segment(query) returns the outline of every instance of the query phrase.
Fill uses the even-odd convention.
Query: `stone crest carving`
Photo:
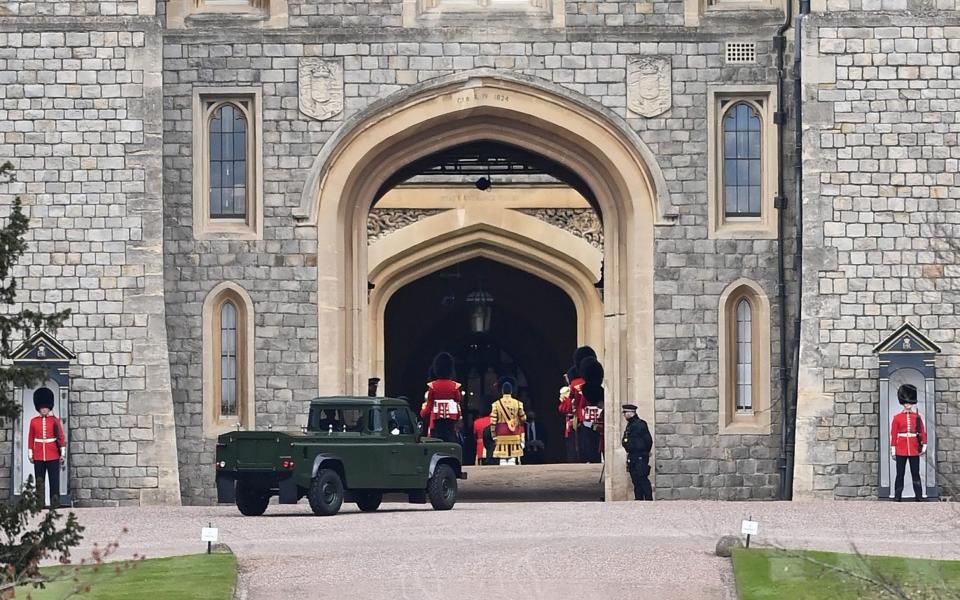
[[[374,209],[369,212],[367,222],[368,243],[372,243],[398,230],[431,216],[441,213],[443,209],[420,209],[402,208],[400,209]]]
[[[344,100],[343,65],[340,59],[329,59],[314,57],[301,57],[298,65],[299,83],[299,110],[308,116],[318,120],[325,120],[337,114],[343,110]]]
[[[515,209],[520,212],[537,218],[549,224],[564,230],[586,241],[592,246],[602,250],[604,241],[602,225],[595,211],[591,208],[579,209],[571,208],[565,209],[538,208],[534,209]]]
[[[629,58],[627,69],[627,84],[628,106],[629,110],[644,117],[654,117],[668,110],[672,104],[672,75],[670,58],[659,56]]]

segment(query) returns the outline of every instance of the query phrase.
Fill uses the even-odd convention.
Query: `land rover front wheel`
[[[452,468],[446,464],[439,464],[428,482],[427,490],[427,494],[434,509],[439,510],[450,510],[455,504],[457,497],[457,481],[456,476]]]
[[[356,503],[359,509],[364,512],[372,512],[377,510],[381,504],[383,495],[381,492],[371,491],[365,492],[358,492],[356,496]]]
[[[249,516],[260,516],[264,513],[269,503],[269,494],[259,487],[252,484],[241,481],[237,482],[236,499],[236,504],[242,515]]]
[[[331,469],[320,469],[311,484],[308,494],[309,503],[314,514],[322,516],[332,516],[338,512],[343,502],[343,483],[338,473]]]

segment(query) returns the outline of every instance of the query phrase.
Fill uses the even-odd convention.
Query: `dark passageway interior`
[[[422,402],[431,361],[437,352],[446,351],[455,356],[457,377],[464,390],[465,414],[488,415],[491,403],[499,397],[494,386],[500,376],[509,375],[518,379],[518,394],[527,409],[535,412],[538,429],[545,440],[544,462],[563,462],[563,419],[557,412],[558,390],[576,344],[576,312],[572,301],[562,289],[527,272],[484,258],[475,258],[421,278],[399,289],[388,302],[385,317],[385,394],[392,397],[406,396],[416,410]]]

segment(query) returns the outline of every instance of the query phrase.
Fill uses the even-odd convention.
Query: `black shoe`
[[[921,497],[915,497],[915,502],[924,502],[924,499]]]
[[[902,499],[900,497],[896,497],[898,498],[895,498],[895,502],[902,502]]]

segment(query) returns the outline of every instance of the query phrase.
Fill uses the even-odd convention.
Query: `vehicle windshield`
[[[355,432],[363,432],[364,418],[364,409],[358,408],[344,408],[311,406],[308,422],[308,430],[322,432],[334,433]]]

